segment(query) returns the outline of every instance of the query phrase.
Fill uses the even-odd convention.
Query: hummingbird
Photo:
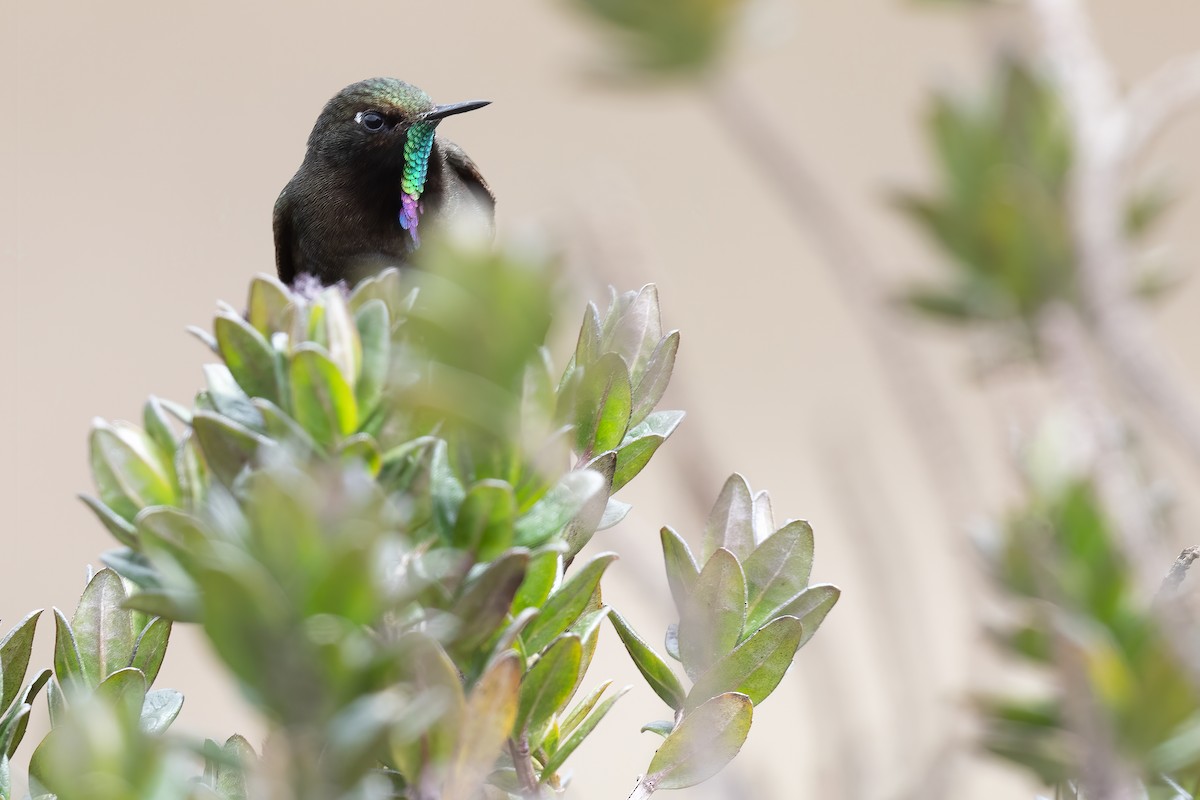
[[[381,77],[360,81],[341,90],[324,106],[309,136],[304,161],[275,202],[273,220],[277,274],[284,283],[293,284],[301,275],[310,275],[326,286],[344,281],[352,285],[357,279],[387,267],[405,265],[421,242],[421,234],[431,228],[485,228],[489,235],[493,226],[495,198],[476,165],[461,148],[437,134],[438,125],[444,118],[486,106],[491,101],[472,101],[436,106],[425,91],[398,79]]]

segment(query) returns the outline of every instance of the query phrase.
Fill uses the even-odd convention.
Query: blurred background
[[[0,615],[11,625],[33,605],[73,608],[90,561],[112,543],[74,494],[91,490],[84,443],[91,417],[135,418],[147,394],[187,401],[199,387],[206,351],[182,329],[206,322],[219,298],[239,306],[250,275],[273,271],[271,204],[300,162],[310,127],[324,102],[344,85],[368,76],[393,75],[418,84],[440,102],[490,98],[490,108],[445,122],[440,131],[471,153],[499,197],[498,237],[564,249],[573,285],[559,328],[569,338],[586,300],[605,301],[606,288],[659,284],[666,325],[683,331],[676,377],[663,406],[688,410],[685,423],[625,499],[635,512],[590,546],[620,551],[606,600],[646,631],[662,630],[671,619],[656,530],[667,523],[695,543],[712,500],[731,470],[772,493],[776,518],[807,518],[817,533],[815,580],[839,584],[843,599],[757,720],[745,750],[720,779],[680,796],[897,798],[1033,796],[1034,779],[976,748],[971,693],[1014,679],[984,633],[990,593],[971,539],[1022,496],[1014,451],[1057,402],[1043,375],[978,326],[947,325],[900,310],[900,298],[913,284],[948,281],[947,255],[896,209],[897,192],[937,193],[942,173],[925,125],[938,92],[979,107],[996,92],[998,51],[1040,47],[1024,3],[976,9],[893,0],[824,3],[778,0],[744,4],[718,62],[698,78],[636,72],[613,76],[611,33],[572,3],[364,2],[47,2],[1,6],[0,255],[5,280],[0,418],[8,421],[0,462],[1,535],[16,545],[0,579]],[[635,687],[576,758],[575,797],[625,797],[660,740],[636,730],[660,708],[610,631],[604,633],[597,669]],[[1165,189],[1175,200],[1136,252],[1180,279],[1200,248],[1200,116],[1181,120],[1137,157],[1135,175]],[[1087,4],[1100,42],[1122,88],[1200,46],[1200,6],[1191,0],[1095,1]],[[237,729],[253,741],[262,734],[195,632],[180,630],[159,681],[188,695],[179,727],[220,739]],[[1170,500],[1174,521],[1158,541],[1163,575],[1180,547],[1195,542],[1197,462],[1168,427],[1134,408],[1155,490]],[[1178,280],[1147,309],[1151,335],[1185,392],[1200,393],[1200,291],[1192,280]],[[51,637],[43,631],[34,664],[48,662]]]

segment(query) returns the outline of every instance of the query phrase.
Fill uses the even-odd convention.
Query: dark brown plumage
[[[487,105],[483,101],[436,107],[422,90],[394,78],[376,78],[349,85],[328,102],[310,133],[305,159],[274,205],[274,229],[277,273],[289,285],[301,274],[311,274],[326,286],[343,280],[349,283],[386,267],[404,265],[429,230],[446,227],[492,230],[495,199],[477,167],[460,147],[434,133],[438,123],[447,116]]]

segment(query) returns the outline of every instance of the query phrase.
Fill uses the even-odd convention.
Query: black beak
[[[477,100],[445,105],[440,105],[435,107],[421,116],[422,121],[438,121],[450,116],[478,109],[488,105],[492,101]]]

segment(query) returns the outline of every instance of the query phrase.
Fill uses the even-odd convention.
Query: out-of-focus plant
[[[898,193],[895,204],[944,257],[941,277],[909,289],[900,308],[943,322],[997,331],[1002,355],[1035,363],[1098,422],[1097,446],[1117,448],[1103,390],[1095,392],[1086,353],[1089,334],[1126,384],[1195,449],[1196,415],[1163,368],[1137,369],[1155,353],[1136,304],[1170,287],[1158,264],[1142,262],[1138,247],[1171,204],[1161,185],[1141,189],[1129,173],[1146,141],[1196,98],[1196,57],[1172,61],[1122,98],[1090,36],[1080,2],[1030,2],[1048,58],[1031,58],[1028,40],[1004,40],[990,93],[979,103],[943,94],[935,98],[927,127],[937,183],[931,191]],[[1200,741],[1196,675],[1179,657],[1197,647],[1194,622],[1171,630],[1131,575],[1132,548],[1149,547],[1130,532],[1114,538],[1113,492],[1101,493],[1091,475],[1051,487],[1032,482],[1028,503],[1012,515],[989,562],[1000,587],[1023,610],[1022,623],[1000,637],[1013,655],[1041,669],[1054,691],[1036,701],[995,695],[983,705],[987,748],[1028,768],[1056,786],[1056,797],[1088,796],[1185,798],[1200,795],[1196,772]],[[909,419],[929,457],[934,485],[953,495],[939,470],[958,443],[937,424],[920,428],[936,387],[917,379],[920,357],[903,348],[903,330],[879,321],[897,309],[879,309],[874,295],[891,295],[852,228],[796,149],[793,131],[777,129],[743,88],[727,83],[720,56],[731,40],[732,26],[696,38],[687,70],[672,69],[658,56],[672,39],[645,22],[650,14],[675,14],[675,31],[686,32],[713,20],[691,4],[658,4],[652,13],[583,0],[575,2],[606,28],[621,31],[626,47],[613,52],[618,64],[641,75],[698,77],[715,116],[764,175],[835,271],[852,273],[845,299],[889,366],[881,371],[903,407],[918,410]],[[643,656],[644,670],[660,675],[661,696],[677,708],[684,691],[657,657]],[[1056,337],[1065,329],[1078,330],[1083,361]],[[984,7],[989,0],[923,0],[925,6]],[[746,634],[730,622],[723,641],[730,647]],[[687,628],[681,623],[667,649],[678,653]],[[727,565],[730,559],[713,557],[701,573]],[[1092,779],[1109,768],[1117,784],[1107,784]],[[1125,498],[1137,508],[1155,505],[1146,497]],[[1149,492],[1135,480],[1124,491]],[[1128,454],[1113,452],[1107,460],[1128,461]],[[748,581],[750,559],[741,562]]]
[[[568,783],[567,762],[623,693],[604,680],[582,694],[603,621],[610,617],[650,685],[675,708],[675,720],[649,726],[666,737],[639,791],[686,786],[709,777],[735,755],[747,735],[752,708],[771,692],[838,597],[831,585],[808,587],[813,532],[801,521],[774,530],[768,498],[736,475],[725,487],[706,532],[705,567],[699,570],[680,537],[664,530],[668,575],[682,617],[669,649],[695,683],[689,692],[603,599],[600,584],[616,553],[577,558],[595,534],[620,522],[630,507],[613,496],[641,471],[682,420],[682,412],[656,410],[674,365],[680,334],[662,329],[656,288],[612,295],[605,313],[590,304],[566,369],[556,372],[544,343],[552,316],[552,264],[427,245],[420,269],[384,272],[349,290],[254,279],[244,314],[223,305],[210,331],[193,330],[220,360],[205,368],[206,386],[190,409],[151,397],[140,425],[97,421],[91,433],[91,464],[99,496],[83,499],[122,546],[106,554],[70,622],[58,610],[54,673],[48,693],[53,727],[30,759],[31,790],[61,798],[366,798],[400,796],[421,800],[559,794]],[[197,745],[166,733],[184,698],[175,690],[152,690],[173,623],[197,622],[270,730],[258,753],[241,738]],[[51,672],[20,691],[35,615],[0,646],[7,712],[0,731],[14,749],[34,696]],[[187,756],[207,763],[202,776],[189,776]]]
[[[729,48],[731,36],[749,0],[665,0],[649,3],[638,0],[572,0],[580,9],[602,24],[615,39],[619,49],[618,64],[622,71],[637,77],[690,77],[710,73]]]
[[[1060,464],[1069,459],[1057,454],[1047,474],[1030,473],[1028,502],[1008,515],[996,539],[983,548],[990,572],[1014,607],[1010,620],[997,628],[995,637],[1011,658],[1030,667],[1048,684],[1043,692],[992,694],[980,702],[985,722],[984,743],[989,750],[1034,770],[1044,781],[1075,797],[1072,785],[1096,770],[1088,760],[1110,749],[1118,763],[1108,765],[1115,775],[1145,782],[1151,796],[1176,797],[1178,786],[1200,788],[1200,691],[1181,655],[1184,651],[1170,640],[1186,632],[1169,628],[1154,599],[1140,595],[1128,558],[1117,543],[1112,522],[1098,499],[1093,479],[1089,473],[1065,474]]]
[[[984,102],[978,103],[942,94],[934,99],[927,128],[941,185],[934,193],[901,192],[896,204],[947,257],[945,266],[953,275],[945,282],[910,289],[907,300],[918,310],[944,322],[999,324],[1036,346],[1039,318],[1047,308],[1059,303],[1079,305],[1077,259],[1069,215],[1069,176],[1072,163],[1070,130],[1058,96],[1046,79],[1024,62],[1011,57],[997,67],[996,86]],[[1136,196],[1127,210],[1128,234],[1134,237],[1147,233],[1168,207],[1167,196],[1157,186]],[[1148,273],[1139,288],[1150,294],[1162,288],[1161,279]]]

